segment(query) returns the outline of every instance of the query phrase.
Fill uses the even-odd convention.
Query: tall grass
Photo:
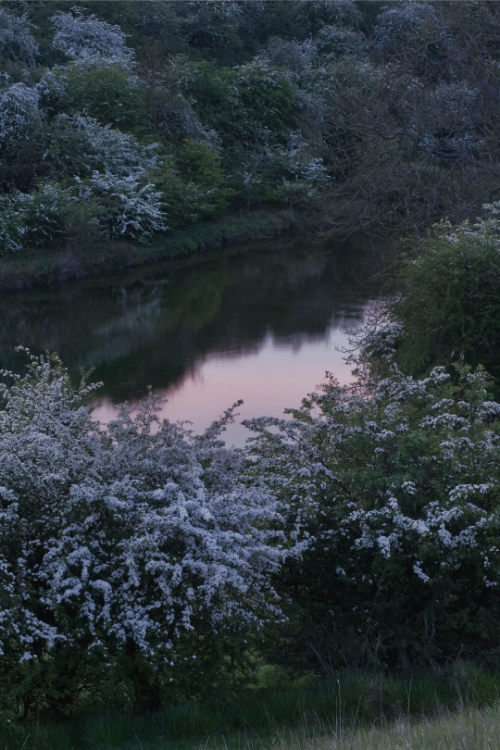
[[[478,710],[469,709],[455,714],[449,713],[431,718],[414,719],[410,716],[401,717],[390,724],[379,726],[338,728],[323,724],[312,728],[306,725],[294,730],[278,730],[268,741],[257,741],[247,737],[246,744],[247,749],[258,750],[258,746],[267,750],[500,750],[500,707],[496,706],[488,709]],[[232,750],[231,744],[220,742],[203,746],[208,750]],[[245,747],[240,743],[239,748]]]
[[[162,748],[193,748],[292,747],[298,750],[321,750],[322,746],[342,749],[395,747],[408,748],[432,747],[417,739],[460,732],[467,738],[473,730],[483,743],[477,747],[498,747],[484,733],[489,725],[497,727],[500,738],[500,678],[478,670],[456,667],[442,675],[413,676],[406,679],[377,675],[346,673],[328,681],[318,681],[302,687],[269,688],[249,691],[237,700],[226,699],[190,702],[166,707],[156,713],[82,716],[63,724],[35,723],[0,736],[0,750],[75,750],[82,747],[88,750],[158,750]],[[468,744],[442,744],[435,747],[476,747]],[[481,715],[473,712],[483,708]]]

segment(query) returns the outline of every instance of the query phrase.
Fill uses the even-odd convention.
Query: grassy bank
[[[393,722],[382,726],[352,727],[333,726],[319,722],[313,726],[305,724],[297,730],[279,730],[268,738],[249,738],[245,746],[252,750],[263,748],[275,750],[500,750],[500,707],[496,705],[482,710],[467,709],[454,714],[445,712],[432,718],[416,718],[404,716]],[[229,744],[212,742],[202,746],[208,750],[225,749]]]
[[[0,736],[0,748],[44,750],[102,749],[107,748],[159,750],[164,747],[182,749],[195,748],[287,747],[378,748],[469,747],[465,744],[436,744],[437,737],[470,735],[472,731],[484,731],[487,740],[491,735],[491,725],[499,729],[496,734],[500,739],[500,678],[477,670],[454,669],[445,674],[397,678],[351,674],[339,675],[338,679],[314,682],[308,685],[252,690],[237,700],[226,698],[178,704],[150,714],[99,714],[77,717],[63,724],[46,724],[37,721]],[[494,747],[484,744],[473,747]]]
[[[248,241],[270,238],[290,231],[298,225],[297,217],[286,211],[259,212],[229,217],[221,221],[196,224],[189,228],[173,231],[155,239],[151,244],[128,242],[108,241],[83,248],[68,248],[60,252],[42,251],[21,253],[0,258],[0,290],[19,289],[34,286],[53,284],[74,279],[108,274],[122,269],[171,258],[178,258]]]

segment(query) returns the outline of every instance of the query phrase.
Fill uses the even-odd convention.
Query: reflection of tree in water
[[[358,264],[353,248],[313,244],[287,239],[243,247],[232,253],[200,261],[143,268],[116,277],[73,284],[47,291],[32,291],[6,297],[0,307],[0,366],[19,371],[20,360],[13,352],[14,345],[23,344],[36,353],[44,350],[57,351],[73,373],[95,367],[94,377],[105,382],[103,394],[118,400],[136,397],[144,393],[146,385],[165,387],[180,381],[187,372],[192,372],[201,358],[214,352],[233,356],[257,350],[269,332],[284,345],[299,347],[302,340],[325,337],[330,328],[358,320],[363,296],[355,280]]]

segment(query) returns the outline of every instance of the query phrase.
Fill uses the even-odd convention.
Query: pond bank
[[[151,244],[121,241],[111,241],[85,248],[67,249],[57,252],[43,251],[20,253],[11,257],[5,257],[0,260],[0,290],[11,290],[59,283],[71,280],[104,275],[131,267],[183,256],[199,254],[226,246],[239,244],[250,240],[269,239],[296,229],[300,224],[300,217],[288,211],[261,212],[240,216],[231,216],[216,222],[201,223],[182,230],[175,230],[153,240]]]

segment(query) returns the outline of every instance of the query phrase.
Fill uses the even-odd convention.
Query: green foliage
[[[167,159],[163,165],[162,169],[157,171],[154,176],[155,183],[163,195],[170,226],[174,228],[199,221],[200,219],[223,213],[227,208],[234,191],[224,186],[225,177],[219,159],[208,144],[196,142],[185,139],[179,152],[175,159]]]
[[[272,139],[284,144],[291,128],[295,126],[297,119],[296,93],[284,72],[256,61],[232,70],[227,68],[217,68],[207,61],[193,62],[181,57],[176,62],[174,73],[184,95],[191,98],[196,104],[196,109],[204,126],[215,131],[221,140],[223,147],[228,150],[227,159],[235,148],[241,160],[241,149],[251,149]]]
[[[2,217],[2,228],[0,238],[0,255],[13,252],[17,252],[25,248],[36,250],[61,249],[66,241],[64,216],[70,197],[68,193],[57,185],[45,184],[32,194],[17,193],[12,196],[1,197],[0,213]]]
[[[130,132],[139,135],[147,132],[147,113],[142,89],[132,78],[130,73],[125,70],[119,65],[107,64],[95,66],[91,63],[85,64],[70,65],[67,70],[68,90],[68,104],[72,112],[82,112],[97,119],[103,125],[111,124],[126,132]]]
[[[32,131],[29,138],[22,142],[22,146],[12,138],[2,147],[2,157],[0,161],[0,192],[7,193],[16,190],[27,192],[32,190],[39,179],[43,177],[46,169],[43,159],[47,143],[45,123],[40,123],[37,128]]]
[[[183,143],[183,148],[177,159],[178,164],[182,175],[189,180],[197,182],[205,187],[218,187],[224,182],[224,176],[218,159],[211,148],[206,144],[194,142],[186,138]]]
[[[500,285],[500,263],[497,208],[491,218],[473,225],[466,222],[455,228],[445,223],[437,226],[433,237],[419,241],[415,246],[416,254],[408,256],[401,265],[397,278],[401,291],[399,297],[391,306],[391,314],[402,323],[404,330],[398,349],[397,358],[403,370],[419,376],[437,364],[447,366],[454,361],[462,361],[473,367],[481,365],[496,379],[495,392],[500,393],[500,298],[498,292]]]
[[[282,71],[271,70],[266,66],[255,62],[242,67],[237,72],[237,82],[240,88],[242,104],[260,126],[267,128],[280,137],[296,125],[296,109],[295,94],[293,88]]]

